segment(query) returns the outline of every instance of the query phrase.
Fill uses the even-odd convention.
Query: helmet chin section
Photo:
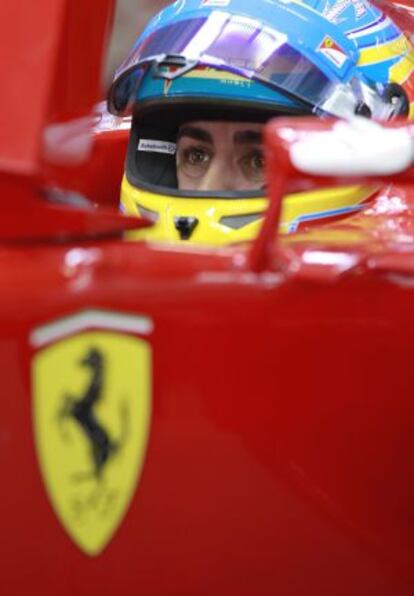
[[[155,190],[136,188],[125,177],[122,184],[121,201],[123,212],[148,219],[154,224],[151,228],[129,234],[130,239],[144,239],[177,243],[183,242],[208,245],[224,245],[229,243],[247,241],[255,237],[260,227],[268,202],[265,197],[225,198],[215,198],[183,197],[160,194]],[[359,211],[376,190],[369,187],[356,186],[326,189],[289,195],[284,198],[280,228],[280,233],[290,233],[315,225],[321,225],[350,215]]]

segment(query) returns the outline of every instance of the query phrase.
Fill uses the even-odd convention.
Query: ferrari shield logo
[[[126,513],[136,488],[142,467],[147,443],[150,415],[151,354],[148,342],[134,336],[113,331],[102,330],[81,332],[47,345],[35,354],[32,368],[35,436],[40,467],[48,495],[57,516],[68,534],[81,550],[90,555],[98,555],[112,538]]]

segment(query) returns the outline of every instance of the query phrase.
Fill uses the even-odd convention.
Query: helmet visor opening
[[[203,192],[192,189],[188,191],[179,188],[177,173],[177,142],[180,130],[190,123],[198,122],[213,123],[256,124],[263,125],[272,117],[279,115],[275,108],[231,102],[224,104],[220,99],[207,105],[205,101],[185,98],[185,100],[172,102],[168,100],[155,105],[143,106],[137,103],[132,124],[126,162],[126,178],[135,187],[153,191],[161,195],[182,197],[219,198],[239,198],[257,196],[263,196],[263,184],[259,185],[256,190],[245,192],[239,189],[237,192],[225,191],[220,187],[210,192]],[[304,115],[305,109],[289,113],[292,115]],[[287,115],[285,109],[282,114]]]

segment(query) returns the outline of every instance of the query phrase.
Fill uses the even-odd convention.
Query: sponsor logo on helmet
[[[338,67],[342,67],[346,61],[348,57],[341,47],[329,36],[325,36],[323,40],[317,49],[321,53],[330,61]]]
[[[34,356],[32,364],[32,381],[34,405],[34,426],[38,458],[47,493],[56,515],[75,544],[86,554],[96,556],[107,546],[121,523],[133,497],[143,464],[147,441],[150,417],[151,365],[151,351],[147,341],[134,335],[114,330],[117,324],[117,315],[100,313],[101,329],[86,330],[88,318],[85,313],[36,330],[32,337],[32,343],[39,348]],[[96,311],[91,311],[91,321],[96,320]],[[125,320],[120,317],[121,329]]]
[[[160,153],[174,155],[176,152],[176,145],[175,143],[157,140],[145,139],[140,139],[138,146],[138,151]]]
[[[223,85],[249,88],[253,85],[253,81],[241,75],[207,66],[203,65],[199,65],[182,75],[182,79],[189,80],[195,80],[216,81]],[[164,89],[163,91],[164,95],[168,95],[171,90],[172,85],[174,81],[170,79],[166,79],[164,83]],[[169,66],[170,67],[164,69],[168,74],[173,73],[177,68]]]

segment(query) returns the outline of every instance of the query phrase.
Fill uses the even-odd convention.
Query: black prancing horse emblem
[[[91,368],[91,379],[85,394],[78,399],[70,395],[66,395],[65,404],[62,413],[63,416],[69,416],[75,419],[90,442],[92,456],[94,467],[94,474],[96,478],[100,478],[103,470],[108,460],[115,452],[118,448],[118,442],[113,442],[104,427],[99,423],[94,409],[96,405],[102,398],[104,367],[104,359],[102,353],[92,346],[89,350],[86,356],[80,360],[80,365]]]

